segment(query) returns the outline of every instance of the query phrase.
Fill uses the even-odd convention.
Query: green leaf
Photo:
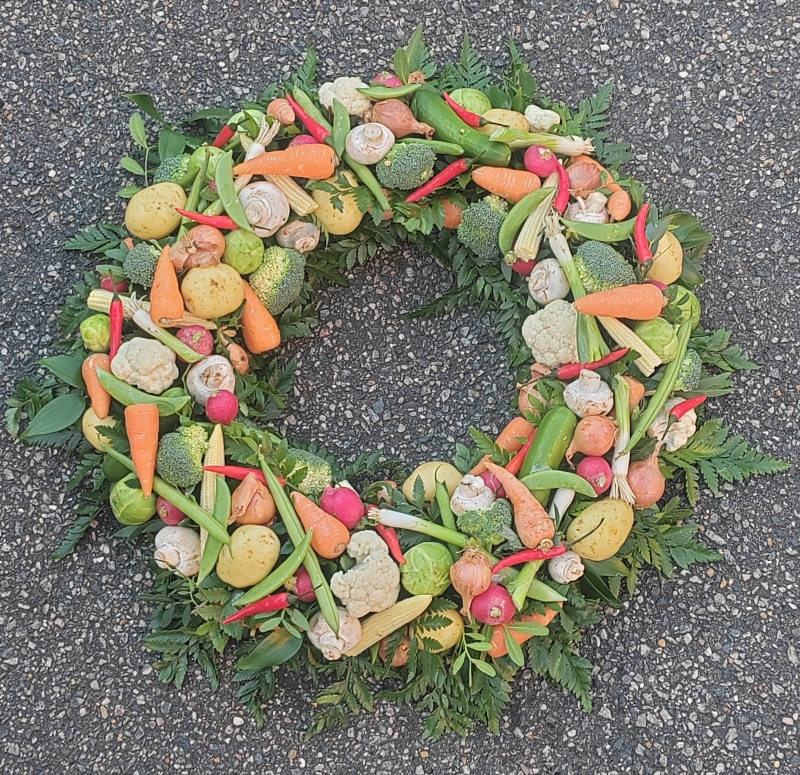
[[[394,57],[393,65],[395,73],[404,84],[408,83],[408,79],[410,72],[408,58],[404,49],[398,49]]]
[[[472,662],[472,665],[481,672],[488,676],[493,677],[497,674],[496,670],[493,666],[486,662],[479,660]]]
[[[154,101],[150,95],[139,93],[129,93],[124,96],[135,104],[146,114],[158,122],[166,126],[171,126],[155,107]]]
[[[130,133],[135,143],[143,149],[147,150],[148,146],[146,130],[143,119],[138,112],[133,112],[130,118],[129,125]]]
[[[524,666],[525,662],[524,654],[520,645],[513,637],[510,632],[507,626],[504,630],[504,635],[505,643],[508,655],[512,662],[520,667]]]
[[[160,131],[158,141],[159,157],[162,162],[167,159],[179,156],[183,153],[185,146],[185,138],[167,126]]]
[[[141,176],[145,176],[145,170],[137,161],[130,157],[126,156],[120,160],[120,166],[133,174]]]
[[[211,118],[219,118],[227,121],[231,117],[232,113],[229,109],[223,108],[206,108],[195,112],[186,117],[181,120],[181,123],[192,123]]]
[[[130,185],[122,188],[117,193],[118,197],[125,199],[129,199],[133,197],[138,191],[143,190],[139,187],[134,185]]]
[[[544,636],[548,635],[549,631],[547,627],[535,622],[518,621],[506,626],[506,629],[510,629],[525,635],[536,636]]]
[[[285,663],[295,655],[302,645],[302,639],[291,634],[284,628],[278,628],[263,640],[246,656],[238,661],[235,666],[238,671],[255,671]]]
[[[85,407],[85,402],[84,398],[75,393],[67,393],[54,399],[43,407],[36,415],[19,438],[23,439],[55,433],[63,430],[74,424],[83,414]]]
[[[80,389],[85,389],[84,381],[82,377],[81,371],[83,360],[75,357],[64,355],[45,357],[37,362],[46,368],[54,375],[62,381],[72,387]]]

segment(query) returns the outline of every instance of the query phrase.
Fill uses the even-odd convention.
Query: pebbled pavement
[[[440,60],[454,56],[464,27],[492,65],[502,64],[504,40],[512,33],[546,90],[573,103],[613,77],[618,86],[611,131],[631,141],[637,158],[629,169],[648,183],[655,202],[690,209],[719,237],[705,265],[709,283],[701,293],[705,324],[732,328],[736,340],[765,368],[739,377],[735,394],[711,404],[733,428],[771,454],[798,462],[798,185],[800,177],[796,130],[800,115],[800,15],[792,0],[590,2],[468,2],[314,3],[192,2],[1,0],[0,5],[0,154],[4,277],[0,306],[0,393],[4,395],[52,346],[56,308],[82,268],[79,258],[60,249],[64,239],[88,223],[119,218],[123,207],[113,194],[125,178],[116,162],[128,149],[126,91],[149,91],[172,118],[211,104],[234,104],[296,68],[306,41],[319,51],[322,75],[363,74],[382,67],[421,19]],[[712,569],[694,569],[670,581],[647,575],[636,598],[589,633],[583,652],[596,663],[594,714],[583,714],[573,699],[527,673],[518,681],[499,738],[483,733],[426,744],[415,712],[382,704],[375,715],[355,718],[349,728],[303,743],[313,690],[306,682],[284,675],[265,730],[257,732],[226,683],[216,695],[194,674],[180,692],[158,684],[140,643],[148,613],[137,597],[147,581],[146,565],[133,548],[112,539],[114,526],[104,519],[73,556],[55,565],[47,558],[73,506],[62,494],[70,463],[62,455],[22,447],[1,434],[0,595],[0,765],[12,773],[346,773],[455,773],[579,775],[798,772],[798,482],[791,473],[730,488],[722,500],[703,497],[696,518],[727,560]],[[509,381],[490,327],[466,313],[430,323],[404,321],[400,315],[446,284],[446,275],[422,256],[400,252],[353,273],[353,287],[322,294],[322,327],[300,347],[300,382],[286,422],[297,435],[324,439],[344,457],[378,445],[412,463],[433,455],[448,455],[466,425],[499,426]]]

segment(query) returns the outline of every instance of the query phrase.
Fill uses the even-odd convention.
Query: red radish
[[[227,426],[234,420],[239,410],[239,403],[235,394],[228,390],[219,390],[213,392],[206,402],[205,408],[206,414],[209,420],[214,423],[219,423]]]
[[[181,328],[175,336],[182,342],[200,354],[208,357],[213,352],[214,346],[214,338],[210,331],[201,325],[192,325]]]
[[[645,279],[645,282],[649,283],[654,285],[662,291],[666,290],[667,286],[662,282],[657,280],[651,279]]]
[[[311,602],[316,600],[316,593],[314,589],[313,583],[308,572],[304,567],[300,567],[293,577],[284,586],[297,597],[301,602]]]
[[[511,265],[512,270],[523,276],[529,276],[533,271],[536,262],[532,260],[528,261],[521,259],[517,259]]]
[[[541,177],[546,177],[557,171],[558,161],[556,155],[547,147],[540,145],[535,145],[528,148],[524,155],[524,165],[527,170]]]
[[[160,519],[167,525],[173,526],[177,525],[185,519],[186,515],[163,497],[159,496],[157,500],[157,513]]]
[[[112,275],[101,275],[100,282],[100,288],[107,291],[122,293],[126,292],[128,289],[128,283],[123,279],[116,283]]]
[[[387,71],[384,71],[370,79],[373,82],[385,86],[394,88],[403,86],[403,83],[399,77],[392,73]]]
[[[313,136],[306,134],[301,134],[296,136],[288,143],[287,147],[293,147],[312,144],[318,144],[318,140],[316,140]]]
[[[484,481],[488,488],[499,498],[505,498],[505,491],[501,483],[493,473],[489,471],[485,471],[480,474],[480,478]]]
[[[578,465],[576,470],[578,475],[585,479],[590,483],[597,494],[599,495],[605,492],[610,488],[612,481],[612,473],[610,465],[603,457],[595,456],[590,456],[583,459]]]
[[[471,615],[481,623],[495,626],[507,623],[514,617],[516,610],[512,597],[506,589],[498,584],[491,584],[487,590],[473,598],[470,608]]]
[[[345,483],[335,487],[327,486],[320,499],[320,507],[327,513],[333,516],[341,522],[349,529],[353,529],[365,513],[364,505],[358,493]]]

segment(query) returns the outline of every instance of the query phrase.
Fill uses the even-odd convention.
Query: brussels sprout
[[[454,101],[470,112],[482,115],[492,108],[489,98],[480,91],[475,89],[465,88],[453,90],[450,95]]]
[[[130,473],[129,469],[110,455],[105,455],[101,467],[103,474],[108,481],[112,482],[116,482],[129,475]]]
[[[113,514],[120,523],[127,525],[137,525],[145,523],[156,514],[157,496],[153,493],[149,497],[145,497],[135,474],[131,473],[114,484],[111,490],[109,500]]]
[[[225,236],[225,252],[222,260],[242,275],[249,275],[259,267],[263,259],[265,250],[263,240],[252,232],[238,229],[228,232]]]
[[[82,321],[80,325],[80,333],[83,341],[84,347],[92,352],[105,352],[109,350],[110,346],[110,320],[108,316],[104,314],[95,314]]]
[[[651,320],[641,321],[635,324],[634,331],[656,353],[663,363],[668,363],[677,357],[679,345],[676,333],[676,328],[663,318],[659,317]]]
[[[192,153],[189,162],[189,172],[201,169],[206,153],[210,154],[207,167],[206,178],[212,181],[215,177],[216,167],[219,160],[224,153],[222,149],[206,145],[198,148]]]
[[[671,309],[677,314],[673,322],[679,325],[691,317],[691,324],[693,331],[699,323],[701,310],[699,301],[694,293],[680,286],[675,286],[675,296],[670,305]]]
[[[453,560],[448,548],[443,544],[431,541],[418,544],[414,546],[405,553],[406,564],[400,566],[402,586],[412,595],[430,594],[435,596],[443,593],[450,585],[450,578],[449,573]]]

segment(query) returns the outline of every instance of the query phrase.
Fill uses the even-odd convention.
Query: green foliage
[[[729,344],[731,332],[725,329],[719,329],[712,331],[705,330],[702,326],[698,326],[692,333],[690,341],[692,347],[699,353],[704,364],[708,364],[726,372],[758,370],[759,366],[748,359],[739,346]]]
[[[464,31],[459,59],[454,63],[448,63],[444,65],[441,77],[434,83],[440,90],[450,92],[460,88],[471,88],[479,90],[485,89],[491,85],[493,80],[486,65],[480,56],[476,53],[471,44],[468,32]]]

